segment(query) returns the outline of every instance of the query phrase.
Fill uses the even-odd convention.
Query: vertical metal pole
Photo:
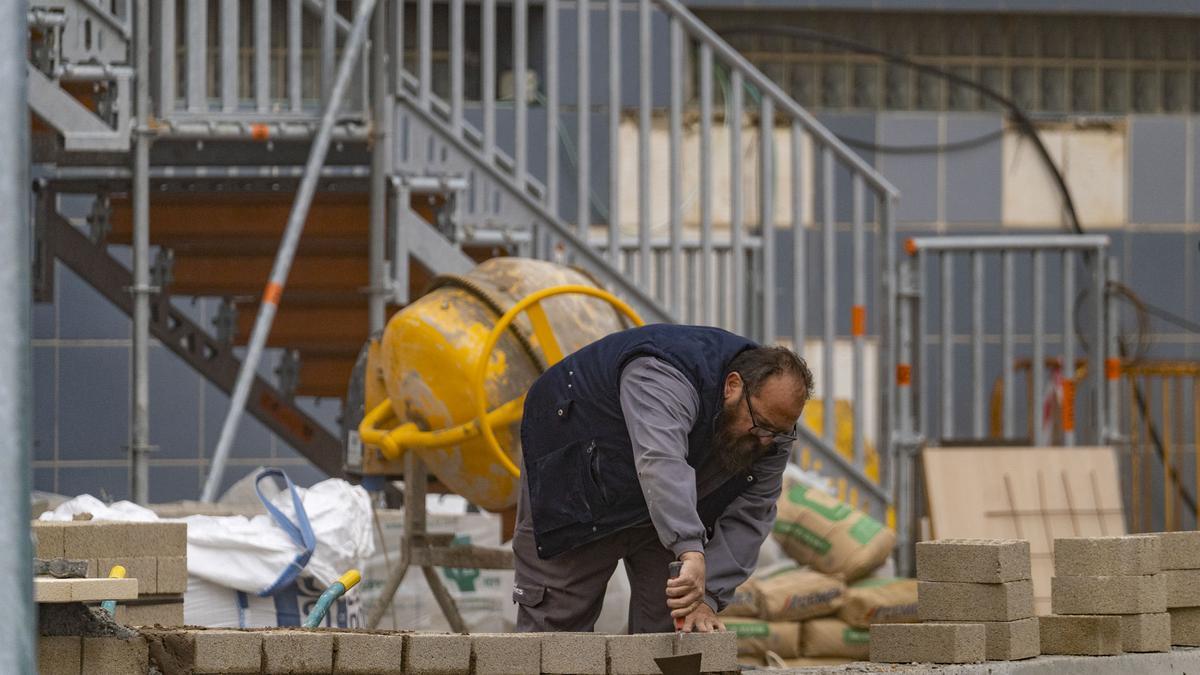
[[[577,225],[580,238],[585,242],[590,242],[590,109],[591,105],[590,82],[590,32],[589,28],[590,8],[588,0],[576,0],[577,58],[577,155],[578,161],[577,172]]]
[[[207,0],[187,0],[187,11],[185,49],[187,69],[186,78],[186,94],[187,108],[189,112],[204,112],[207,108],[207,37],[208,31],[207,8]]]
[[[1032,382],[1031,422],[1033,431],[1033,445],[1044,446],[1047,442],[1044,430],[1044,423],[1042,412],[1044,393],[1044,353],[1045,275],[1044,252],[1037,248],[1032,254],[1032,313],[1032,361],[1030,375]]]
[[[804,164],[802,156],[804,130],[799,121],[793,121],[791,129],[792,209],[791,223],[793,240],[793,262],[792,273],[793,295],[793,349],[803,357],[806,339],[807,299],[806,229],[803,217]]]
[[[270,109],[270,60],[271,56],[270,7],[270,0],[255,0],[254,11],[254,54],[255,92],[256,112],[261,113],[267,113]]]
[[[495,114],[496,90],[496,0],[483,0],[482,31],[482,83],[484,148],[484,157],[490,159],[494,151],[496,143],[496,118]]]
[[[243,410],[268,336],[314,195],[318,179],[330,144],[333,128],[367,32],[367,27],[377,0],[364,0],[357,10],[322,118],[320,126],[312,145],[303,175],[256,319],[245,359],[239,370],[229,411],[226,417],[202,494],[202,500],[210,502],[215,499]]]
[[[1092,343],[1096,345],[1107,345],[1107,350],[1095,348],[1093,375],[1097,424],[1095,424],[1095,441],[1098,445],[1118,442],[1120,429],[1118,425],[1119,403],[1120,364],[1118,340],[1118,316],[1116,296],[1108,297],[1106,280],[1116,281],[1118,277],[1117,259],[1106,259],[1105,249],[1099,247],[1094,253],[1093,273],[1094,279],[1093,293],[1094,297],[1093,305],[1096,317],[1095,332]],[[1105,333],[1105,309],[1107,309],[1107,337]],[[1196,435],[1200,438],[1200,429]]]
[[[0,431],[0,473],[5,479],[0,512],[0,541],[4,542],[0,556],[9,579],[0,590],[0,605],[5,608],[8,627],[0,632],[0,673],[37,673],[36,648],[37,610],[33,600],[30,512],[32,389],[31,315],[30,222],[28,216],[29,119],[26,94],[27,8],[25,0],[10,0],[0,5],[0,80],[7,85],[7,94],[0,98],[0,140],[7,160],[0,169],[0,199],[5,206],[0,216],[0,295]],[[137,22],[144,22],[149,14],[139,11]]]
[[[919,337],[914,341],[914,319],[921,314],[920,299],[916,292],[917,278],[914,273],[914,259],[910,257],[898,266],[898,292],[905,295],[897,304],[897,369],[893,376],[897,383],[897,438],[893,439],[894,453],[891,463],[893,500],[896,516],[898,563],[906,563],[912,539],[912,506],[915,502],[910,475],[913,458],[911,447],[917,435],[917,421],[914,414],[914,403],[911,382],[913,366],[919,346]]]
[[[371,53],[371,95],[373,104],[372,145],[372,168],[370,188],[369,255],[369,331],[374,334],[383,330],[386,318],[386,301],[390,291],[388,286],[385,258],[387,216],[387,180],[390,169],[391,114],[392,102],[386,61],[387,41],[387,13],[385,4],[378,7],[373,18]]]
[[[1064,446],[1075,446],[1075,411],[1076,405],[1074,331],[1075,318],[1074,311],[1075,283],[1075,257],[1077,253],[1071,250],[1063,250],[1062,254],[1062,275],[1063,329],[1062,333],[1063,349],[1062,375],[1064,383],[1063,411],[1062,420],[1064,435]]]
[[[336,59],[336,33],[337,3],[326,1],[323,6],[322,35],[321,46],[321,94],[323,101],[327,102],[333,85]]]
[[[220,75],[222,107],[222,112],[235,112],[238,107],[238,59],[239,5],[238,0],[221,0],[220,11],[220,35],[221,71]]]
[[[762,328],[761,341],[765,344],[775,344],[779,338],[776,323],[776,306],[775,302],[776,276],[775,223],[775,176],[774,101],[765,95],[761,100],[760,141],[760,170],[759,174],[760,200],[760,221],[762,285]]]
[[[391,0],[393,31],[393,45],[392,50],[393,62],[391,65],[392,89],[398,96],[406,90],[403,76],[405,57],[405,20],[404,16],[405,0]]]
[[[681,252],[683,191],[681,162],[682,157],[683,55],[683,32],[677,18],[672,17],[669,24],[669,69],[670,73],[669,98],[669,237],[670,253],[667,278],[668,292],[668,311],[680,321],[684,312],[683,285],[680,273],[682,266]]]
[[[834,157],[831,149],[826,145],[821,148],[822,164],[822,185],[823,207],[822,232],[823,276],[823,320],[822,353],[823,438],[832,447],[835,441],[836,418],[835,413],[834,364],[834,351],[836,336],[836,228],[834,204],[835,192]]]
[[[917,435],[927,439],[934,430],[930,427],[928,390],[931,389],[926,364],[927,358],[926,343],[928,315],[926,304],[927,275],[926,252],[922,249],[915,254],[917,259],[913,280],[918,299],[914,307],[915,336],[913,347],[913,375],[916,385],[914,408],[914,428]]]
[[[650,0],[639,0],[639,119],[638,163],[639,167],[638,207],[639,211],[638,226],[639,230],[638,283],[649,292],[651,281],[651,245],[650,158],[652,90],[652,56],[651,9]]]
[[[431,104],[432,82],[432,0],[419,0],[417,9],[418,17],[418,94],[421,107],[428,108]],[[484,39],[486,44],[487,37],[485,33]]]
[[[513,35],[512,57],[514,84],[514,170],[518,184],[522,186],[522,192],[527,180],[527,76],[526,78],[528,49],[527,40],[527,0],[514,0],[512,17],[513,25],[512,29]]]
[[[409,188],[400,181],[393,181],[392,190],[392,209],[389,220],[393,225],[393,234],[391,284],[393,302],[399,305],[406,305],[410,300],[409,294],[410,282],[410,249],[408,241],[410,230],[406,225],[406,220],[414,216],[411,209],[411,194]]]
[[[855,467],[861,470],[865,464],[864,424],[865,408],[865,366],[864,362],[866,311],[866,275],[864,220],[864,186],[861,173],[854,171],[852,179],[852,287],[853,305],[851,309],[852,363],[852,375],[851,400],[853,411],[852,461]]]
[[[558,191],[559,179],[558,171],[559,135],[559,75],[558,70],[559,0],[545,0],[545,22],[546,122],[546,199],[550,212],[556,217],[561,216]]]
[[[132,349],[133,404],[131,408],[130,442],[131,464],[131,494],[135,502],[145,505],[149,500],[148,492],[149,414],[148,361],[150,302],[149,247],[149,151],[151,140],[148,124],[150,100],[149,95],[149,42],[150,36],[148,0],[138,0],[137,15],[135,22],[135,56],[138,74],[135,80],[135,111],[133,183],[133,289],[134,303]]]
[[[733,314],[732,331],[740,335],[745,335],[746,331],[745,321],[746,317],[745,269],[746,265],[743,237],[742,170],[742,141],[741,132],[743,109],[743,74],[734,68],[731,75],[731,87],[728,94],[729,102],[729,111],[726,122],[729,126],[731,167],[730,174],[731,187],[730,210],[731,243],[730,247],[732,283],[732,298],[731,307]]]
[[[166,119],[174,112],[176,101],[176,61],[177,57],[176,30],[176,0],[161,0],[158,9],[159,22],[158,33],[158,80],[157,101],[159,119]]]
[[[1002,371],[1002,431],[1004,439],[1012,439],[1014,432],[1014,406],[1013,391],[1015,384],[1013,375],[1014,361],[1015,298],[1014,261],[1012,252],[1006,250],[1001,253],[1002,317],[1001,351]]]
[[[878,361],[879,367],[878,380],[882,395],[878,418],[879,428],[877,441],[881,463],[880,477],[882,485],[890,485],[891,472],[896,464],[896,450],[894,434],[898,417],[897,410],[898,386],[899,331],[897,317],[899,295],[904,289],[899,284],[896,247],[894,233],[895,196],[882,193],[878,200],[880,228],[876,244],[877,258],[882,259],[878,289],[879,297],[879,328],[880,344]]]
[[[465,78],[464,65],[465,44],[464,46],[465,0],[451,0],[450,7],[450,56],[451,128],[455,134],[460,133],[463,120]]]
[[[984,290],[985,280],[984,275],[983,254],[977,251],[971,253],[972,279],[972,299],[971,303],[972,319],[972,437],[978,439],[984,438],[984,393],[985,389],[984,374],[984,341],[983,337],[984,327]]]
[[[713,59],[711,47],[706,42],[701,42],[699,52],[700,130],[699,146],[700,194],[700,282],[699,289],[701,308],[701,323],[712,326],[716,320],[716,294],[713,251],[712,145],[713,89]]]
[[[301,0],[288,0],[287,11],[287,88],[291,111],[297,113],[302,111],[303,103],[302,76],[302,13]]]
[[[609,0],[608,14],[609,76],[608,104],[609,150],[609,178],[608,253],[611,264],[617,266],[621,251],[620,241],[621,235],[620,183],[622,172],[620,145],[621,93],[621,59],[622,49],[620,33],[621,5],[620,0]]]
[[[941,383],[939,389],[941,399],[940,412],[941,438],[954,438],[953,341],[954,337],[953,314],[953,254],[947,250],[939,254],[941,271],[941,337]]]

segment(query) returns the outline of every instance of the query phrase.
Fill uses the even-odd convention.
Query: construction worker
[[[601,610],[607,585],[618,561],[624,561],[631,588],[629,633],[675,631],[673,617],[683,619],[681,630],[704,632],[725,629],[717,615],[755,568],[760,546],[771,529],[796,424],[814,383],[805,361],[784,347],[763,347],[724,330],[696,326],[653,325],[609,335],[564,358],[535,381],[528,394],[521,429],[523,469],[514,542],[515,565],[514,602],[518,603],[518,631],[592,631]],[[669,562],[683,561],[679,577],[668,580]]]

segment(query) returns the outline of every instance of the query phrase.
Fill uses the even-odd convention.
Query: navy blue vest
[[[526,399],[521,430],[524,475],[529,487],[532,522],[539,555],[545,559],[650,519],[635,467],[631,443],[618,396],[621,371],[633,358],[652,356],[673,365],[693,384],[699,395],[699,415],[688,437],[688,464],[698,469],[708,458],[717,415],[723,404],[723,387],[727,366],[740,351],[758,346],[751,341],[717,328],[660,324],[622,331],[605,337],[573,353],[546,371],[532,386]],[[709,531],[725,508],[757,478],[748,473],[730,477],[721,487],[700,499],[696,510]]]

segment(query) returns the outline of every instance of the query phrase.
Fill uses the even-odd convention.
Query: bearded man
[[[651,325],[610,335],[571,354],[545,372],[528,391],[521,428],[523,467],[514,540],[515,580],[513,594],[520,631],[591,632],[600,613],[606,588],[617,563],[623,560],[632,591],[627,623],[630,633],[675,631],[674,617],[682,619],[682,630],[704,632],[725,629],[717,615],[755,568],[760,546],[772,527],[796,425],[814,384],[806,362],[786,347],[765,347],[721,329],[693,326]],[[669,562],[682,561],[679,577],[668,580]]]

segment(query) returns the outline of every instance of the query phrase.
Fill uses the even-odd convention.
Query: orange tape
[[[268,140],[270,136],[270,129],[268,125],[260,123],[250,124],[250,130],[252,139],[262,141]]]
[[[1105,368],[1106,378],[1109,380],[1117,380],[1120,376],[1121,370],[1120,359],[1111,357],[1105,360]]]
[[[864,305],[854,305],[851,309],[851,331],[853,336],[860,336],[865,335],[866,329],[866,310]]]
[[[904,243],[904,249],[910,256],[918,254],[918,249],[914,238],[907,238]]]
[[[1067,432],[1075,431],[1075,381],[1067,379],[1063,381],[1062,420],[1063,430]]]
[[[282,295],[283,289],[282,285],[274,282],[271,282],[266,285],[263,295],[263,302],[278,306]]]
[[[899,364],[897,367],[897,371],[896,375],[898,386],[909,386],[911,383],[911,366],[907,364]]]

